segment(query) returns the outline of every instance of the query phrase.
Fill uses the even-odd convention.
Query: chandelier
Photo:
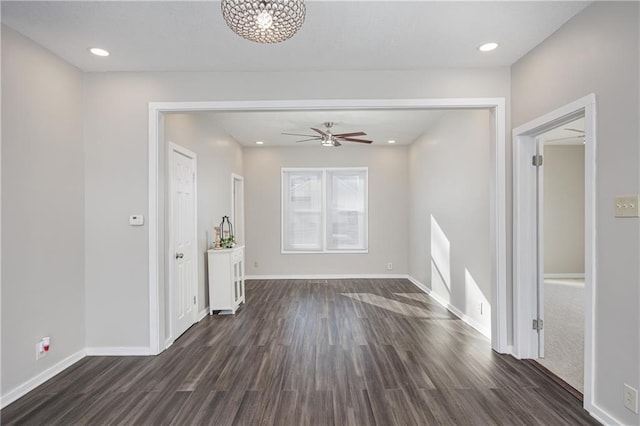
[[[279,43],[292,37],[301,27],[304,22],[306,10],[304,0],[222,0],[222,14],[228,26],[238,35],[248,40],[260,43]]]

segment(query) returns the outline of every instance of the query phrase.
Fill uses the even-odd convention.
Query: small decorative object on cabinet
[[[221,232],[220,227],[214,227],[215,235],[214,245],[213,248],[216,249],[220,249],[222,248],[221,243]]]
[[[226,249],[208,250],[209,300],[209,314],[211,315],[215,311],[220,311],[220,314],[234,314],[240,305],[245,302],[245,293],[244,276],[245,272],[244,261],[244,247],[240,246],[234,248]]]
[[[233,248],[235,245],[235,240],[234,236],[233,227],[229,220],[228,216],[223,216],[222,221],[219,226],[221,230],[222,234],[221,244],[222,248]]]

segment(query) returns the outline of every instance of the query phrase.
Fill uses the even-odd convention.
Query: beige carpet
[[[545,279],[544,300],[545,357],[537,361],[579,391],[583,393],[584,343],[584,280],[566,279]]]

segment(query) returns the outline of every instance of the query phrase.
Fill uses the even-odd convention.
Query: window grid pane
[[[315,251],[322,250],[322,172],[284,172],[284,208],[283,213],[284,241],[283,248],[288,251]]]
[[[357,171],[327,171],[327,211],[327,250],[366,250],[365,204],[366,188],[366,180],[365,171],[355,170]]]

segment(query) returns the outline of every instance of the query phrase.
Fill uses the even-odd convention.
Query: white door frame
[[[235,190],[235,186],[236,182],[241,182],[242,192],[241,196],[242,196],[241,204],[242,206],[241,216],[239,220],[240,223],[234,223],[234,234],[236,234],[237,229],[241,229],[242,233],[242,241],[235,241],[240,245],[245,245],[246,236],[245,233],[245,211],[244,188],[244,178],[238,174],[232,173],[231,176],[231,220],[238,222],[238,220],[236,217],[235,205],[236,197],[234,196]]]
[[[506,257],[506,179],[505,175],[506,107],[504,98],[445,98],[437,99],[300,100],[238,101],[172,102],[149,102],[149,139],[148,143],[149,177],[148,181],[149,211],[149,322],[150,354],[159,354],[163,349],[163,317],[162,300],[160,296],[161,283],[165,282],[164,253],[164,217],[159,214],[162,187],[159,178],[159,148],[163,146],[163,115],[167,112],[214,111],[270,111],[293,110],[370,110],[391,109],[395,110],[436,109],[474,109],[485,108],[491,111],[492,125],[491,162],[490,217],[491,259],[492,347],[496,352],[505,353],[509,351],[507,337]]]
[[[536,212],[536,171],[532,164],[532,157],[536,151],[536,137],[545,132],[582,116],[585,118],[585,299],[584,407],[588,410],[593,406],[593,380],[594,340],[596,276],[596,122],[596,99],[594,94],[590,94],[540,117],[513,130],[513,170],[514,200],[513,204],[514,242],[513,274],[514,344],[514,356],[521,359],[538,357],[537,333],[532,329],[532,319],[537,318],[537,289],[536,276],[540,265],[535,262],[537,246]]]
[[[167,207],[167,212],[165,214],[168,232],[168,253],[166,253],[167,270],[168,276],[166,281],[169,291],[168,303],[166,305],[168,309],[166,311],[169,317],[169,326],[165,333],[166,337],[165,347],[171,345],[176,338],[180,337],[174,335],[174,322],[175,316],[174,293],[175,289],[172,285],[173,281],[174,265],[173,258],[175,251],[173,244],[171,228],[171,209]],[[193,269],[192,275],[195,279],[192,290],[195,300],[195,307],[193,307],[193,323],[197,322],[198,292],[197,284],[198,280],[198,267],[199,263],[198,242],[198,222],[197,205],[198,201],[197,194],[197,179],[194,179],[194,194],[193,198],[194,206],[194,231],[193,240],[194,244],[193,263]],[[194,160],[194,172],[197,177],[197,154],[179,145],[172,142],[168,142],[166,151],[167,153],[167,171],[166,175],[168,184],[167,189],[171,188],[170,180],[172,175],[170,169],[171,160],[170,153],[175,151]],[[171,194],[167,193],[167,206],[170,207]]]

